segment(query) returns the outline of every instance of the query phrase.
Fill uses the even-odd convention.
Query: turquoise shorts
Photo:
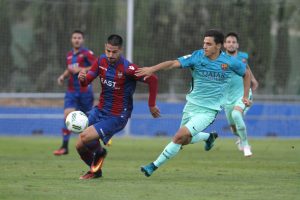
[[[243,111],[243,115],[247,115],[246,114],[250,108],[251,106],[250,107],[246,107],[242,100],[242,97],[241,97],[233,104],[225,105],[224,107],[227,120],[230,125],[234,125],[235,123],[233,119],[232,118],[232,112],[234,109],[234,107],[240,107]],[[252,100],[252,96],[253,95],[249,96],[249,100],[253,101]]]
[[[181,127],[183,126],[187,127],[191,134],[193,136],[197,134],[205,129],[211,124],[212,124],[216,117],[218,113],[218,111],[203,107],[188,102],[185,106],[183,111],[183,115],[181,123]]]

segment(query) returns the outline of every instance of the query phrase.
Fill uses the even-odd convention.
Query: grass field
[[[69,156],[55,157],[51,153],[60,143],[60,138],[34,137],[0,137],[0,199],[53,199],[57,200],[66,199],[100,199],[106,200],[123,199],[134,200],[139,199],[190,200],[194,199],[201,200],[293,200],[300,199],[300,139],[283,140],[277,139],[270,139],[252,140],[254,156],[247,159],[243,157],[241,152],[236,151],[233,139],[219,139],[214,149],[209,152],[204,152],[202,143],[188,146],[176,157],[163,166],[149,178],[144,177],[138,169],[142,164],[146,164],[155,159],[169,140],[165,138],[149,139],[140,139],[118,138],[114,140],[113,146],[109,148],[109,153],[104,165],[104,178],[92,180],[78,180],[78,178],[87,168],[78,157],[73,147],[75,142],[73,137]]]

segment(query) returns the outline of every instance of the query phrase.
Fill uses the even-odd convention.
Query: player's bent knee
[[[173,142],[177,144],[180,144],[185,145],[190,143],[191,139],[191,135],[189,131],[186,127],[181,127],[176,134],[173,139]]]
[[[234,107],[234,111],[238,111],[242,113],[245,111],[241,108],[242,107],[236,106]]]
[[[80,140],[81,140],[83,144],[87,144],[92,141],[96,139],[99,139],[99,136],[95,128],[93,127],[95,126],[89,126],[85,131],[80,134]]]
[[[239,121],[242,117],[242,113],[241,112],[237,110],[233,110],[231,114],[232,118],[235,122]]]

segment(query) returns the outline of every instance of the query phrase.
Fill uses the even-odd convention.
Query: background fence
[[[283,105],[287,102],[299,102],[300,88],[300,58],[298,54],[300,50],[300,2],[296,0],[217,0],[213,1],[205,0],[134,0],[134,9],[133,61],[142,66],[149,66],[165,60],[172,59],[188,54],[202,46],[202,36],[205,30],[212,28],[218,28],[224,32],[235,31],[240,34],[240,49],[249,53],[251,69],[260,83],[260,87],[257,92],[257,98],[263,99],[266,104],[279,100]],[[65,55],[70,48],[70,33],[75,29],[82,29],[86,34],[86,45],[98,55],[102,53],[105,40],[110,33],[118,33],[126,38],[127,28],[127,1],[122,0],[0,0],[0,41],[1,45],[0,54],[0,76],[1,108],[12,106],[33,107],[62,107],[62,101],[57,94],[65,91],[65,87],[59,87],[56,83],[56,79],[65,68]],[[189,89],[190,73],[181,69],[172,71],[159,73],[159,98],[164,101],[184,101],[183,96]],[[147,88],[140,83],[137,89],[138,98],[147,92]],[[287,112],[283,115],[274,111],[279,119],[287,118]],[[100,92],[99,83],[95,82],[95,91]],[[39,100],[27,100],[28,97],[40,97]],[[293,123],[299,123],[298,114],[297,114]],[[50,100],[42,98],[46,97],[59,97]],[[24,99],[13,99],[18,95]],[[300,110],[299,105],[291,109]],[[6,114],[0,108],[1,114]],[[269,109],[277,109],[275,106]],[[0,121],[2,127],[4,122]],[[288,126],[293,125],[287,122]]]

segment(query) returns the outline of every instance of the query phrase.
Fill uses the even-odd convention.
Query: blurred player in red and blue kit
[[[102,165],[107,153],[106,149],[101,146],[99,139],[106,145],[113,135],[120,131],[125,127],[133,109],[133,95],[135,91],[137,81],[146,83],[149,87],[149,98],[148,103],[150,112],[154,118],[160,117],[160,112],[156,104],[156,99],[158,83],[158,78],[154,75],[147,77],[135,75],[138,66],[128,61],[121,55],[122,51],[122,47],[123,39],[118,35],[110,35],[105,46],[105,54],[101,55],[88,72],[81,70],[78,77],[83,88],[84,87],[91,83],[95,78],[99,77],[101,86],[101,92],[98,105],[93,108],[89,115],[89,127],[80,134],[76,146],[76,148],[82,160],[89,166],[90,170],[84,175],[79,178],[82,179],[90,179],[102,177]]]
[[[66,61],[67,69],[58,77],[57,81],[59,85],[63,85],[64,80],[68,77],[68,86],[67,90],[65,94],[64,103],[64,118],[66,118],[69,113],[76,110],[79,110],[87,114],[87,112],[91,110],[93,105],[93,92],[92,85],[87,85],[81,86],[78,78],[78,74],[81,70],[88,71],[93,63],[96,59],[92,51],[88,49],[83,47],[84,39],[84,34],[81,30],[76,30],[72,32],[71,37],[72,50],[67,53]],[[54,151],[54,155],[63,155],[68,154],[68,145],[70,137],[71,132],[66,127],[64,122],[64,127],[62,128],[63,138],[62,146],[58,150]]]

